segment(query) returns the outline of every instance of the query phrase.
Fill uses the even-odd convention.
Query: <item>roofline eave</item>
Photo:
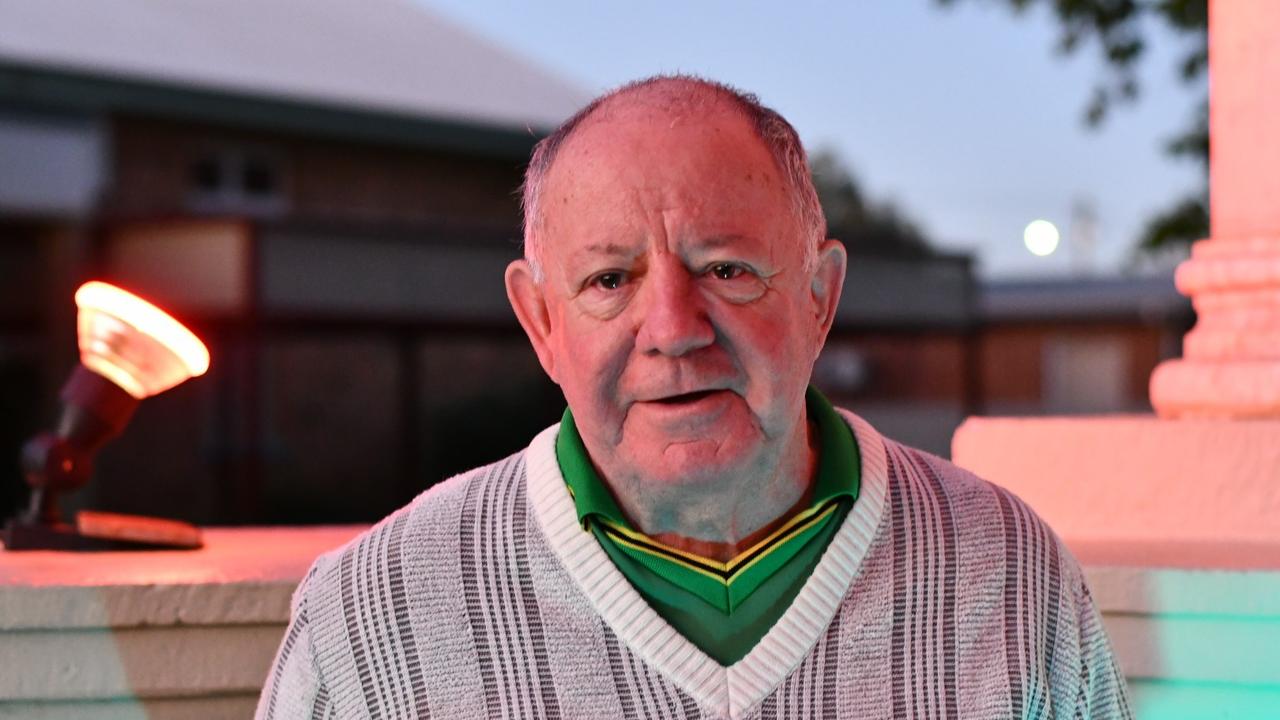
[[[289,99],[238,91],[191,87],[165,82],[87,74],[83,72],[34,67],[0,60],[0,106],[22,110],[35,109],[96,115],[133,114],[369,142],[443,150],[502,159],[527,160],[535,143],[551,131],[543,127],[516,128],[477,121],[471,121],[297,99]]]

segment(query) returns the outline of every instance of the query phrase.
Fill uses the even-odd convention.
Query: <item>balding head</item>
[[[652,77],[630,83],[598,97],[537,144],[526,172],[522,195],[524,214],[524,251],[537,279],[542,280],[544,264],[543,239],[545,224],[542,203],[546,182],[562,150],[581,129],[625,116],[664,117],[674,124],[688,117],[717,112],[732,112],[741,115],[750,125],[756,137],[768,150],[786,183],[791,205],[805,245],[805,266],[812,269],[818,245],[825,239],[826,226],[803,147],[794,128],[777,112],[761,104],[756,97],[723,84],[692,76],[671,75]]]

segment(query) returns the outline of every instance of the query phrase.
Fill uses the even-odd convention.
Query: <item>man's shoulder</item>
[[[1037,512],[1014,493],[936,455],[886,439],[885,448],[890,471],[890,505],[900,521],[925,528],[930,522],[948,529],[963,552],[1052,558],[1055,571],[1063,574],[1062,581],[1077,582],[1081,575],[1078,565],[1059,537]],[[930,519],[921,523],[912,519],[926,516]]]
[[[1098,612],[1080,566],[1063,542],[1037,513],[1014,493],[937,456],[888,440],[883,440],[888,480],[886,521],[881,538],[883,587],[891,588],[896,601],[936,608],[958,631],[975,640],[963,648],[957,645],[957,667],[970,667],[999,678],[1006,672],[1023,680],[1023,689],[1050,699],[1052,710],[1076,708],[1076,716],[1087,716],[1091,704],[1108,717],[1125,717],[1122,680],[1116,670]],[[909,636],[922,626],[917,618],[905,632]]]
[[[422,671],[418,651],[425,639],[448,646],[454,636],[452,629],[465,622],[466,572],[473,579],[482,529],[502,525],[499,513],[517,513],[524,490],[524,451],[495,463],[462,473],[434,486],[343,545],[318,557],[294,593],[292,612],[294,626],[308,628],[307,646],[318,676],[335,702],[369,692],[368,677],[408,677]],[[394,681],[383,685],[380,678],[375,684],[380,688],[403,688]]]
[[[886,512],[902,512],[904,507],[917,508],[923,503],[931,509],[945,512],[949,507],[964,506],[966,520],[999,521],[998,507],[1002,500],[1022,504],[1012,493],[941,457],[883,435],[865,419],[848,410],[837,408],[855,436],[861,458],[862,482],[868,491],[883,495]]]
[[[434,485],[345,544],[318,557],[295,593],[295,606],[304,600],[316,606],[318,597],[340,593],[345,584],[349,593],[352,585],[400,582],[400,578],[390,576],[404,573],[409,567],[416,571],[433,564],[455,561],[457,540],[468,510],[474,511],[498,487],[510,495],[524,479],[524,450],[496,462],[460,473]]]
[[[1022,504],[1021,500],[1008,490],[984,479],[970,471],[932,453],[885,438],[886,459],[890,467],[890,476],[901,482],[910,482],[925,486],[933,493],[947,498],[952,502],[969,502],[987,500],[998,504],[1003,500]]]

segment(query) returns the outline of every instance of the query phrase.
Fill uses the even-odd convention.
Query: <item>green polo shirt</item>
[[[557,461],[576,505],[579,521],[592,533],[620,571],[656,612],[689,640],[725,667],[734,664],[753,648],[789,606],[813,570],[858,495],[860,461],[856,441],[847,425],[825,398],[812,386],[807,393],[807,411],[818,430],[819,462],[810,505],[764,539],[726,563],[688,553],[656,541],[636,530],[626,519],[614,498],[593,468],[569,409],[564,414],[556,442]]]

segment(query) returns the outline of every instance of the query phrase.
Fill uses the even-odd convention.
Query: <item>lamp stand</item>
[[[149,517],[85,511],[78,512],[74,525],[65,522],[58,506],[59,494],[81,488],[91,476],[93,457],[105,443],[119,434],[127,424],[139,401],[114,383],[79,364],[61,392],[62,410],[56,433],[40,433],[23,445],[22,466],[27,483],[33,489],[28,511],[7,523],[2,533],[6,550],[78,550],[195,549],[202,546],[200,531],[195,526],[182,522]]]

